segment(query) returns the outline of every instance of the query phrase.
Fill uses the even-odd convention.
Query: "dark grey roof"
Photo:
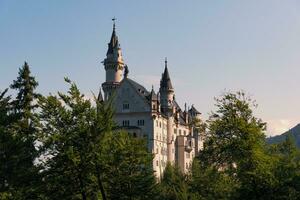
[[[153,88],[152,89],[150,95],[151,100],[153,101],[157,101],[158,99],[158,97]]]
[[[148,98],[146,97],[149,97],[150,93],[150,92],[146,90],[147,89],[138,83],[128,78],[125,79],[136,89],[136,90],[140,96]]]
[[[120,45],[119,44],[118,38],[116,34],[115,27],[113,29],[112,35],[110,41],[108,45],[108,50],[106,55],[111,54],[113,54],[113,50],[117,48],[119,48]]]
[[[163,75],[162,73],[162,78],[160,83],[160,87],[162,88],[173,89],[173,88],[170,77],[167,66],[165,66],[165,69]]]
[[[191,110],[190,108],[190,112],[196,113],[197,114],[201,114],[201,112],[199,112],[192,104]]]
[[[185,116],[183,111],[182,113],[182,110],[177,102],[175,100],[173,101],[176,108],[179,112],[179,124],[185,125],[186,124],[185,121]]]

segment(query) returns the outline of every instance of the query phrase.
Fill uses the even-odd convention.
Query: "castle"
[[[204,141],[201,137],[201,133],[194,128],[192,122],[196,119],[200,119],[200,113],[192,106],[188,109],[185,103],[185,108],[183,111],[175,100],[175,93],[168,70],[167,61],[165,59],[165,68],[161,78],[159,91],[155,92],[153,88],[150,92],[143,86],[128,77],[129,71],[123,60],[119,41],[116,32],[114,22],[113,29],[106,56],[103,62],[106,73],[106,80],[102,85],[102,89],[104,93],[104,99],[101,94],[101,89],[99,94],[99,98],[106,101],[113,95],[113,104],[115,111],[115,120],[118,126],[132,134],[136,137],[146,137],[149,151],[153,153],[154,157],[153,162],[153,167],[156,177],[160,178],[166,166],[167,162],[178,165],[182,172],[186,172],[189,168],[194,157],[202,147]]]

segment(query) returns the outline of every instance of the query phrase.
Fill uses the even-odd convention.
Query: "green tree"
[[[93,147],[97,146],[94,142],[98,142],[102,132],[96,134],[97,113],[97,109],[93,107],[90,101],[84,98],[75,84],[66,79],[67,82],[71,85],[68,94],[59,93],[58,96],[51,95],[47,97],[42,97],[39,102],[41,109],[40,118],[43,125],[42,130],[42,137],[45,161],[43,165],[44,166],[43,177],[46,187],[44,192],[49,199],[97,199],[99,195],[99,191],[96,179],[93,173],[95,169],[94,165],[96,149]]]
[[[196,158],[193,162],[190,175],[189,176],[189,192],[191,199],[200,200],[213,200],[217,199],[222,200],[229,199],[233,199],[238,185],[234,177],[232,177],[217,168],[213,166],[205,166]]]
[[[45,186],[44,191],[48,199],[146,199],[150,199],[155,191],[156,184],[151,164],[152,162],[152,155],[148,153],[143,139],[134,138],[125,133],[117,131],[113,131],[114,126],[111,102],[102,102],[96,101],[96,106],[93,105],[90,100],[85,99],[75,84],[67,79],[65,80],[71,85],[68,94],[59,93],[57,97],[52,95],[41,98],[39,102],[41,109],[40,118],[43,125],[42,129],[44,156],[46,157],[44,165],[43,178]]]
[[[300,150],[296,146],[294,139],[291,137],[287,137],[285,141],[279,144],[272,145],[270,148],[270,152],[274,159],[275,160],[274,165],[274,175],[276,178],[276,185],[272,193],[272,199],[287,199],[291,200],[300,198]]]
[[[2,148],[5,148],[1,151],[2,155],[1,171],[5,178],[3,178],[5,188],[13,194],[12,199],[31,199],[36,198],[36,193],[34,185],[39,181],[38,170],[34,163],[35,160],[38,156],[38,152],[35,146],[37,130],[36,129],[36,117],[34,113],[35,106],[34,103],[37,96],[35,90],[38,84],[33,76],[31,75],[28,64],[25,62],[24,66],[19,71],[19,75],[10,87],[16,90],[16,98],[11,101],[9,97],[5,98],[1,95],[2,102],[1,109],[1,139],[0,143],[4,143]]]
[[[184,200],[188,199],[188,188],[185,175],[180,171],[179,167],[173,165],[169,163],[167,163],[163,176],[160,183],[161,199],[170,200]]]
[[[10,115],[9,117],[10,105],[10,96],[6,97],[6,94],[8,90],[7,89],[2,92],[0,92],[0,199],[12,199],[12,191],[13,189],[11,184],[11,180],[13,175],[12,169],[12,162],[11,162],[14,156],[14,153],[13,155],[15,145],[14,144],[14,139],[10,133],[9,135],[8,128],[8,127],[11,122]]]
[[[132,136],[125,132],[116,132],[111,135],[111,139],[108,143],[109,150],[106,152],[105,173],[106,186],[109,199],[118,199],[122,200],[131,199],[141,200],[145,199],[156,199],[158,194],[156,181],[152,167],[153,158],[152,154],[147,151],[146,140],[140,138],[136,138]]]
[[[205,141],[204,148],[200,153],[199,158],[203,166],[216,169],[232,179],[238,185],[235,196],[239,199],[264,199],[271,195],[273,187],[275,183],[275,178],[272,172],[273,160],[268,154],[265,147],[266,146],[264,133],[265,125],[262,121],[254,116],[252,109],[257,106],[253,100],[246,96],[244,92],[238,92],[236,93],[226,93],[216,100],[216,104],[217,110],[211,114],[208,124],[207,140]]]

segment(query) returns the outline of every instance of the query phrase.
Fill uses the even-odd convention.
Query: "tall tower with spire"
[[[117,34],[116,33],[115,22],[116,18],[113,18],[113,29],[110,41],[108,45],[108,51],[107,49],[106,57],[103,62],[105,68],[106,74],[106,80],[102,85],[102,86],[104,93],[104,99],[107,100],[114,92],[119,86],[123,78],[123,72],[125,64],[124,63],[120,46]]]
[[[165,58],[165,67],[164,72],[162,75],[162,77],[160,83],[160,97],[161,107],[162,113],[166,114],[172,110],[174,97],[174,89],[171,82],[170,76],[168,70],[167,62],[167,58]]]
[[[170,163],[174,163],[175,161],[175,140],[173,136],[174,108],[174,89],[172,85],[167,65],[167,57],[165,60],[165,67],[163,75],[162,73],[162,78],[160,84],[160,95],[161,109],[162,113],[167,119],[167,159]]]

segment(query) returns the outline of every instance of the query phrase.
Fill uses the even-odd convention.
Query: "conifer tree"
[[[8,126],[9,126],[11,122],[9,114],[10,110],[10,96],[6,97],[6,92],[7,94],[8,89],[7,89],[2,92],[0,92],[0,199],[11,199],[12,197],[13,187],[11,182],[13,174],[13,168],[17,166],[12,166],[13,162],[12,162],[14,155],[15,143],[14,139],[10,133],[8,131]]]
[[[173,166],[172,164],[168,163],[167,163],[162,179],[160,183],[161,199],[170,200],[187,200],[189,195],[188,194],[188,189],[184,174],[183,174],[177,166]]]
[[[35,147],[36,136],[37,132],[35,124],[37,120],[34,111],[35,106],[34,103],[38,94],[34,92],[38,84],[33,76],[31,76],[30,70],[28,64],[25,62],[24,66],[19,69],[19,75],[10,87],[16,90],[16,98],[11,101],[9,97],[3,99],[3,93],[1,96],[1,133],[2,131],[0,143],[4,142],[3,150],[0,150],[3,159],[1,163],[1,171],[5,176],[5,186],[9,193],[13,194],[13,199],[25,199],[36,198],[35,186],[38,181],[38,169],[35,165],[34,162],[38,155],[38,152]]]

